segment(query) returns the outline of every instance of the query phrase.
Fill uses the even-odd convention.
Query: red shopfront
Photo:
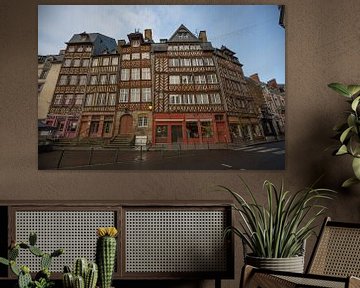
[[[229,138],[229,134],[227,125],[225,115],[221,113],[216,114],[208,113],[158,113],[153,115],[153,136],[154,142],[158,144],[165,143],[201,144],[214,143],[226,143]]]

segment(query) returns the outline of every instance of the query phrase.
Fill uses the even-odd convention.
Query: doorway
[[[174,143],[182,142],[183,138],[182,133],[182,126],[180,125],[172,125],[171,128],[171,142]]]
[[[133,128],[133,119],[131,115],[125,115],[121,117],[120,124],[120,133],[118,133],[122,135],[127,134],[132,134]]]

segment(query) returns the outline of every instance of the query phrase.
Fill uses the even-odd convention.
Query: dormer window
[[[178,38],[181,39],[188,39],[189,37],[188,33],[184,32],[179,32],[178,34]]]
[[[133,40],[132,42],[132,46],[135,47],[139,47],[140,45],[140,40]]]

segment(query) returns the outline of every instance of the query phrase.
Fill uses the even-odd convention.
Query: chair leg
[[[258,272],[256,271],[257,269],[251,266],[247,265],[243,267],[241,279],[240,284],[240,288],[272,288],[276,287],[287,288],[295,288],[296,284],[280,278],[273,276],[270,274]]]

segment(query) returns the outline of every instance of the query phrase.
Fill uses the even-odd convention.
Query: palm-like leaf
[[[226,234],[231,232],[242,239],[243,243],[248,246],[254,256],[261,257],[282,258],[295,256],[301,254],[304,243],[314,232],[315,227],[314,223],[324,212],[326,208],[317,204],[318,201],[332,198],[334,191],[327,189],[315,189],[311,187],[300,190],[293,194],[285,190],[282,182],[280,189],[277,189],[275,185],[269,181],[265,181],[263,186],[267,193],[267,205],[263,206],[258,203],[253,193],[247,184],[240,178],[245,187],[245,193],[250,196],[251,202],[246,201],[244,197],[238,193],[224,186],[218,186],[232,195],[236,202],[233,207],[239,214],[241,219],[239,224],[240,228],[230,227],[226,230]]]

